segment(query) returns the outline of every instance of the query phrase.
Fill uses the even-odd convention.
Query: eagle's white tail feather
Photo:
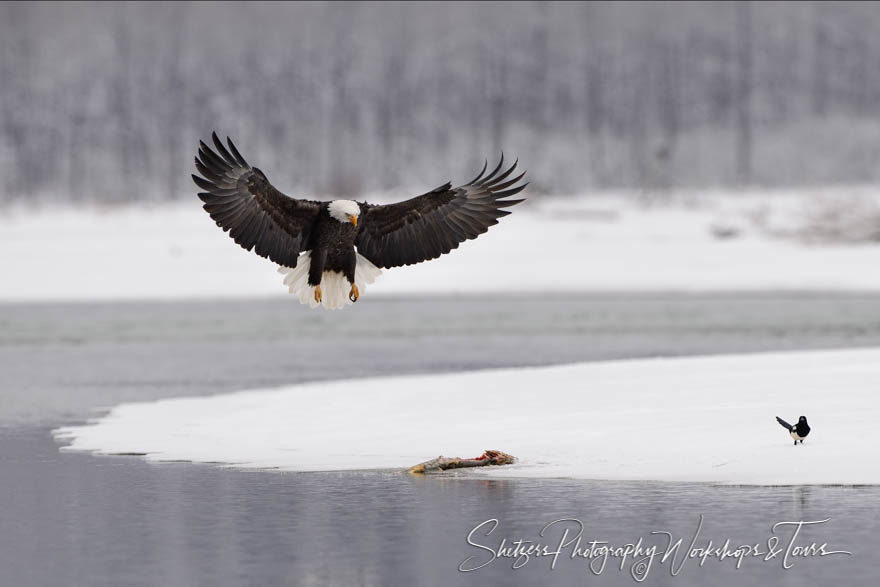
[[[311,252],[307,251],[299,256],[297,266],[293,268],[285,267],[279,267],[279,273],[285,275],[284,284],[289,288],[289,292],[297,297],[300,303],[307,304],[313,308],[320,306],[314,299],[315,288],[307,283],[311,260]],[[324,271],[321,283],[322,295],[322,307],[329,309],[340,309],[352,303],[349,299],[350,285],[343,274],[335,271]],[[358,253],[355,274],[355,282],[362,296],[365,291],[367,285],[372,284],[381,273],[381,269]]]

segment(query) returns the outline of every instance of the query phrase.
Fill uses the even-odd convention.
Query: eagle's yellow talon
[[[319,285],[315,287],[314,298],[317,303],[321,303],[322,301],[322,291],[320,285]]]
[[[357,302],[359,298],[359,290],[356,284],[352,284],[349,296],[349,299],[353,302]]]

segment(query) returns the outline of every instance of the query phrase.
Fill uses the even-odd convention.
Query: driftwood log
[[[469,459],[464,459],[457,457],[452,458],[440,456],[434,459],[421,463],[409,468],[409,473],[418,474],[422,474],[433,471],[439,471],[458,468],[476,467],[512,464],[516,462],[516,458],[503,452],[492,450],[486,450],[480,457]]]

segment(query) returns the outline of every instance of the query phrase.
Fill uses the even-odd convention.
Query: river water
[[[270,387],[304,381],[402,373],[435,372],[621,358],[880,345],[880,295],[764,294],[743,295],[609,295],[534,297],[372,298],[342,312],[310,312],[286,299],[157,303],[0,305],[0,585],[501,585],[534,583],[633,585],[631,560],[608,559],[598,575],[600,559],[570,558],[570,546],[556,559],[532,556],[516,570],[513,557],[490,560],[489,549],[521,539],[557,545],[566,527],[573,532],[577,522],[559,522],[540,536],[543,525],[568,518],[583,524],[582,549],[592,540],[664,546],[667,531],[687,548],[703,518],[696,544],[757,544],[765,551],[772,535],[785,547],[792,527],[770,528],[776,522],[829,520],[802,529],[796,544],[827,543],[827,549],[854,553],[792,558],[784,570],[782,555],[746,557],[737,570],[735,559],[688,560],[673,577],[674,564],[653,562],[644,585],[877,584],[871,553],[878,550],[880,490],[872,487],[722,487],[698,484],[592,482],[568,480],[484,480],[457,473],[421,478],[386,472],[300,474],[241,470],[185,463],[148,464],[135,457],[100,457],[59,452],[49,430],[82,421],[122,402]],[[488,524],[467,537],[475,527],[492,518],[499,522],[487,536]]]

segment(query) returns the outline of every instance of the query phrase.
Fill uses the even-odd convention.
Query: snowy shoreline
[[[706,195],[698,205],[683,203],[647,207],[624,197],[537,198],[522,205],[484,235],[429,263],[386,270],[364,295],[363,300],[382,295],[437,294],[620,292],[880,291],[880,272],[865,270],[880,265],[880,243],[804,243],[791,236],[806,205],[802,196]],[[274,264],[238,247],[194,202],[148,207],[133,206],[110,210],[5,210],[0,216],[0,302],[96,300],[175,299],[288,296]]]
[[[145,454],[146,460],[220,463],[243,468],[272,468],[288,471],[318,471],[402,469],[438,455],[472,457],[491,447],[515,455],[521,460],[516,465],[475,470],[467,475],[496,477],[573,478],[601,480],[693,482],[742,485],[880,485],[880,467],[870,466],[880,448],[878,437],[860,432],[872,429],[880,379],[880,348],[617,361],[535,368],[321,382],[274,389],[121,405],[86,425],[61,428],[53,432],[65,450],[110,454]],[[794,447],[787,433],[773,419],[777,415],[791,421],[806,414],[814,430],[802,446]]]

